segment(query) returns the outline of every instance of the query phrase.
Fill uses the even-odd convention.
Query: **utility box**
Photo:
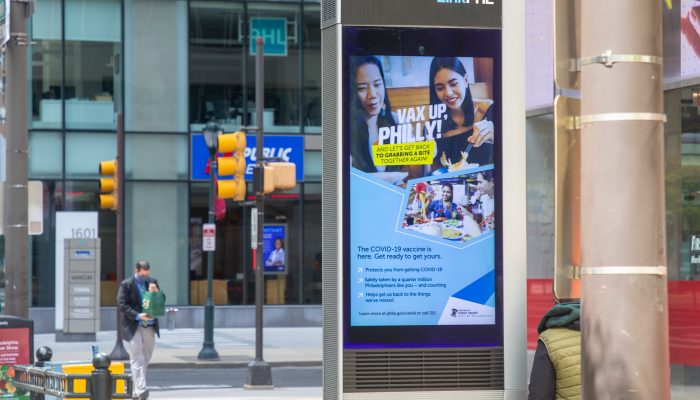
[[[65,239],[64,246],[64,314],[63,337],[66,341],[81,340],[94,341],[100,325],[99,302],[100,297],[101,249],[100,239]]]

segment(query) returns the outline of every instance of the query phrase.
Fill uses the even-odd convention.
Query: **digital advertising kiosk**
[[[524,3],[520,1],[486,0],[322,0],[323,156],[323,227],[324,399],[526,399],[526,264]]]

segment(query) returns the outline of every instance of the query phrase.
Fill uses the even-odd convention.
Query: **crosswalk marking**
[[[179,329],[170,331],[161,329],[160,336],[157,340],[157,346],[163,348],[170,348],[179,349],[192,348],[202,344],[204,339],[204,334],[202,330],[192,329]],[[214,330],[214,342],[217,348],[247,348],[254,347],[254,343],[227,332],[219,332]]]

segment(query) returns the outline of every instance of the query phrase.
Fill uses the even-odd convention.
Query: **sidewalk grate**
[[[202,345],[204,338],[203,331],[195,329],[179,329],[171,331],[161,329],[160,336],[157,340],[157,346],[161,348],[184,349],[191,348],[195,348]],[[243,339],[233,334],[225,332],[219,332],[214,329],[214,341],[216,348],[249,348],[254,347],[254,342]]]

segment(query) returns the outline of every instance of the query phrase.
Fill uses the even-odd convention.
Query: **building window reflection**
[[[321,134],[321,43],[320,12],[320,6],[312,4],[304,4],[303,43],[304,48],[303,59],[303,99],[302,121],[305,127],[304,132],[308,134]]]
[[[46,0],[38,7],[31,23],[31,31],[32,43],[30,49],[30,55],[31,59],[29,73],[31,85],[31,91],[30,100],[31,104],[30,125],[36,128],[61,128],[63,120],[62,103],[62,50],[61,39],[62,31],[61,0]]]
[[[248,3],[248,42],[252,43],[259,34],[265,41],[265,99],[263,119],[266,132],[285,133],[300,132],[300,125],[300,38],[300,6],[265,3]],[[255,58],[249,50],[247,81],[248,79],[249,106],[251,118],[255,115],[254,91],[255,85]]]
[[[214,119],[226,130],[234,130],[246,122],[245,112],[243,79],[244,47],[242,29],[244,9],[242,4],[218,1],[209,1],[191,0],[190,5],[190,18],[189,22],[190,38],[190,119],[193,130],[199,130],[207,122]]]
[[[229,131],[255,122],[254,52],[250,42],[258,33],[266,38],[265,132],[275,134],[320,133],[320,8],[318,2],[287,1],[169,0],[37,0],[36,12],[30,21],[31,44],[29,49],[30,133],[29,173],[32,179],[42,179],[45,189],[45,234],[32,238],[33,306],[53,306],[55,291],[44,282],[53,282],[55,266],[56,211],[97,211],[103,251],[101,305],[113,306],[116,288],[116,217],[113,211],[98,211],[97,200],[97,162],[114,158],[116,151],[116,114],[123,111],[125,131],[126,203],[125,265],[129,271],[135,258],[151,258],[173,304],[200,305],[206,283],[206,253],[201,252],[201,225],[207,218],[209,184],[192,179],[192,143],[188,138],[212,118]],[[266,201],[266,224],[285,225],[286,274],[266,276],[267,304],[320,304],[320,152],[313,146],[304,150],[309,161],[304,168],[304,180],[292,192],[276,193]],[[245,305],[254,304],[254,260],[250,244],[250,208],[228,201],[226,216],[219,221],[215,259],[213,300],[218,304]],[[169,233],[156,235],[147,230],[159,226]]]
[[[116,125],[115,115],[120,104],[121,80],[121,2],[117,0],[65,0],[65,82],[64,89],[66,126],[70,128],[83,129],[115,129]],[[60,107],[60,103],[51,103],[51,107]]]

